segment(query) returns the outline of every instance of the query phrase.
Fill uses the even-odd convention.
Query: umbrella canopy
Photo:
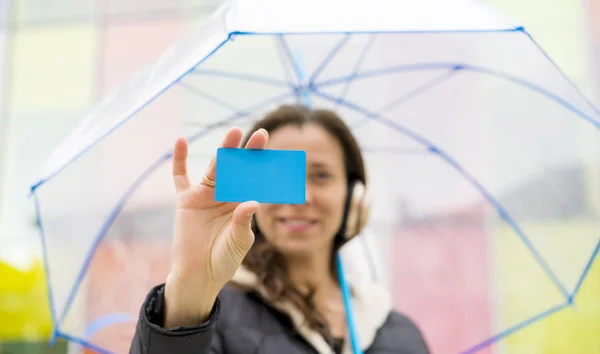
[[[443,1],[241,0],[227,2],[199,29],[164,53],[158,60],[98,103],[51,155],[32,189],[42,229],[55,334],[98,349],[122,351],[114,337],[125,325],[129,332],[148,287],[164,280],[168,267],[174,196],[169,173],[172,144],[177,136],[184,135],[191,141],[191,177],[199,177],[226,129],[234,124],[247,128],[254,120],[283,103],[300,102],[336,111],[353,129],[366,155],[374,200],[373,218],[367,233],[380,262],[372,276],[392,290],[397,308],[415,319],[434,349],[444,348],[443,352],[477,351],[572,303],[598,251],[600,136],[600,113],[566,78],[523,28],[512,23],[478,1]],[[359,261],[354,256],[345,259],[356,267]]]

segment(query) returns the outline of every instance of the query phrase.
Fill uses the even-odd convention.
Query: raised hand
[[[169,328],[181,325],[197,324],[206,320],[222,287],[232,278],[255,239],[250,227],[252,215],[258,210],[258,203],[253,201],[242,203],[222,203],[214,201],[214,184],[216,168],[216,160],[214,156],[206,171],[203,180],[199,183],[191,183],[187,173],[187,164],[188,146],[185,139],[180,138],[176,141],[173,156],[173,177],[177,195],[177,202],[173,243],[173,265],[165,287],[165,316],[164,327]],[[242,139],[242,131],[238,128],[232,128],[226,134],[220,147],[234,148],[239,147]],[[251,136],[245,148],[256,149],[264,148],[268,140],[268,133],[264,130],[259,130]]]

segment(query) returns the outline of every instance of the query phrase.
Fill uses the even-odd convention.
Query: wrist
[[[217,298],[219,291],[211,289],[206,282],[191,278],[181,278],[174,274],[170,274],[165,284],[164,303],[164,316],[163,327],[167,329],[179,326],[190,325],[199,325],[207,321],[211,314]]]

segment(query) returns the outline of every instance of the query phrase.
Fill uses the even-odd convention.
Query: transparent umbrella
[[[174,200],[169,163],[173,141],[183,134],[191,141],[191,175],[198,180],[228,126],[248,127],[254,120],[283,103],[298,102],[337,111],[355,132],[365,152],[374,202],[370,227],[343,251],[347,269],[382,282],[393,295],[395,308],[417,321],[434,353],[491,352],[496,348],[512,352],[588,352],[599,349],[593,333],[598,333],[600,320],[598,276],[590,276],[600,240],[600,112],[579,93],[525,30],[476,1],[443,1],[241,0],[227,2],[199,29],[168,50],[160,59],[100,102],[50,156],[32,190],[42,230],[55,335],[103,352],[126,352],[139,308],[149,287],[163,281],[168,271]]]

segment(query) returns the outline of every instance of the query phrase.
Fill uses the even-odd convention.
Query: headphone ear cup
[[[346,231],[344,237],[346,241],[347,241],[359,234],[366,225],[369,214],[369,201],[367,188],[362,182],[358,181],[354,183],[351,192],[351,198],[348,211],[346,223]]]

